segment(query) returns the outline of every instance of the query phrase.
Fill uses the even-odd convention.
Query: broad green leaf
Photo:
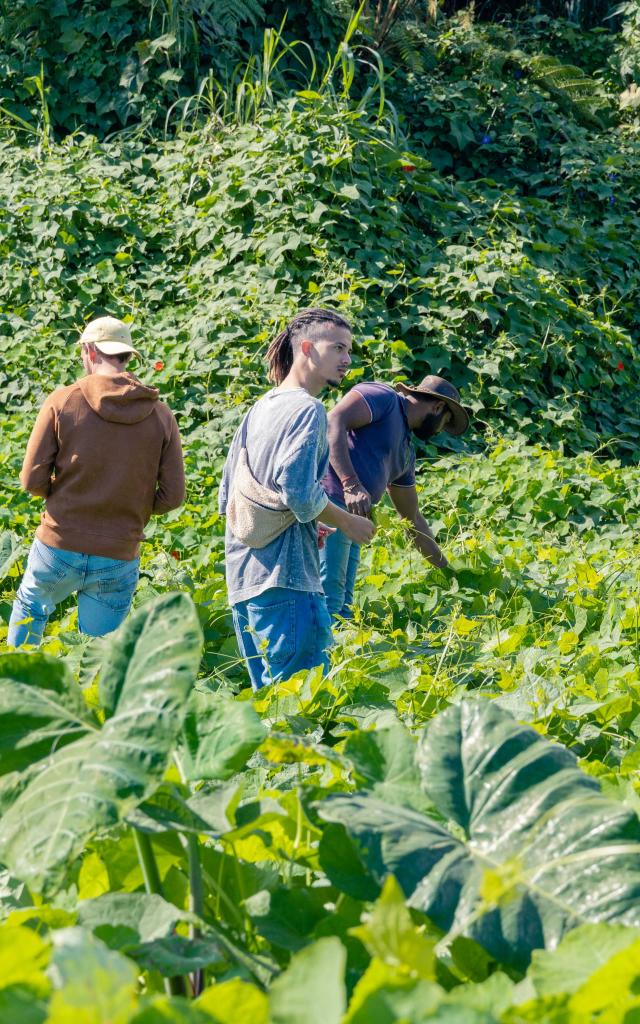
[[[299,1024],[303,1020],[308,1024],[339,1024],[346,1008],[346,993],[344,977],[346,958],[346,950],[337,938],[323,938],[293,955],[287,970],[273,982],[269,992],[270,1024]]]
[[[188,801],[188,807],[196,816],[206,822],[207,828],[203,831],[218,835],[222,835],[232,827],[235,805],[240,798],[242,791],[242,783],[229,783],[225,785],[214,785],[204,786],[195,793]]]
[[[534,951],[527,976],[540,996],[558,995],[575,992],[602,966],[615,954],[638,941],[640,937],[640,929],[608,924],[587,924],[579,927],[564,937],[556,949]]]
[[[442,988],[434,982],[413,977],[400,967],[373,958],[368,967],[356,985],[343,1024],[394,1024],[397,1020],[411,1024],[432,1019],[431,1015],[436,1009],[443,994]]]
[[[128,816],[127,821],[143,832],[159,833],[175,831],[221,836],[232,827],[225,813],[225,807],[237,788],[233,783],[214,792],[201,791],[186,799],[176,785],[163,784],[153,795],[151,799],[144,802]]]
[[[64,746],[96,726],[87,709],[80,689],[63,661],[38,652],[28,653],[13,653],[0,656],[0,775],[23,770],[31,764],[50,755],[52,751]]]
[[[574,650],[578,644],[580,639],[578,635],[575,631],[570,630],[562,633],[558,640],[558,649],[561,654],[567,654]]]
[[[317,806],[320,817],[331,824],[325,827],[320,845],[320,862],[332,883],[355,898],[374,900],[388,873],[395,875],[406,894],[412,893],[443,855],[454,847],[455,841],[438,823],[410,809],[387,804],[365,794],[331,796]]]
[[[57,928],[69,927],[75,925],[77,916],[74,912],[44,904],[26,907],[12,911],[8,917],[6,923],[8,927],[28,924],[31,929],[42,931],[43,926],[50,930]]]
[[[640,1016],[640,939],[617,952],[604,964],[596,970],[580,989],[575,992],[569,999],[570,1012],[578,1019],[597,1020],[603,1024],[616,1024],[620,1021],[631,1022]]]
[[[28,985],[16,984],[0,989],[0,1024],[44,1024],[48,1014],[48,1000]]]
[[[21,554],[23,549],[18,539],[17,535],[10,531],[2,531],[0,534],[0,581],[4,580],[13,564],[17,561]]]
[[[157,971],[165,977],[174,977],[213,965],[226,963],[225,955],[216,939],[207,937],[193,940],[181,935],[171,935],[154,941],[140,944],[127,950],[128,955],[136,961],[143,969]]]
[[[307,945],[311,936],[320,922],[326,920],[328,915],[325,905],[327,901],[327,892],[321,888],[295,887],[282,885],[274,892],[264,890],[245,900],[244,905],[259,933],[273,945],[294,952]]]
[[[269,1004],[267,996],[255,986],[239,979],[233,979],[208,987],[198,999],[195,1005],[210,1014],[217,1024],[269,1024]]]
[[[426,730],[420,744],[419,759],[425,785],[437,808],[464,829],[468,843],[463,867],[459,845],[448,863],[444,858],[432,879],[425,879],[413,895],[411,903],[427,912],[441,927],[467,932],[503,962],[525,963],[533,947],[556,944],[566,931],[588,921],[608,921],[640,925],[640,823],[634,813],[601,795],[593,779],[579,771],[573,753],[540,737],[533,729],[521,726],[493,704],[469,700],[439,715]],[[502,901],[479,917],[478,889],[482,889],[482,874],[517,864]],[[460,884],[458,905],[445,912],[442,903],[442,886]]]
[[[180,909],[156,894],[113,892],[79,904],[77,922],[111,948],[124,952],[144,968],[156,970],[168,976],[185,973],[215,963],[233,960],[260,979],[271,976],[272,968],[267,961],[246,953],[229,938],[222,929],[200,919],[188,911]],[[201,938],[195,941],[173,933],[178,922],[197,924],[202,932]]]
[[[27,927],[6,923],[0,927],[0,989],[14,985],[25,985],[40,994],[47,993],[49,986],[43,971],[49,962],[50,945],[34,931]]]
[[[158,938],[163,938],[171,934],[176,923],[182,920],[189,920],[191,915],[168,902],[157,894],[111,892],[97,898],[82,902],[78,905],[78,923],[84,928],[93,932],[103,927],[118,928],[125,928],[131,933],[134,942],[150,942]]]
[[[149,702],[147,711],[155,713],[157,729],[171,727],[172,738],[175,730],[175,723],[171,723],[171,717],[178,709],[181,725],[188,707],[185,697],[191,695],[202,647],[202,635],[192,601],[186,594],[177,592],[164,595],[135,612],[113,636],[105,647],[100,672],[100,702],[108,717],[114,714],[143,713],[142,698]],[[154,692],[157,696],[156,703],[150,703]]]
[[[371,955],[383,962],[404,969],[413,976],[430,980],[434,979],[434,941],[426,937],[423,931],[414,924],[406,907],[404,895],[394,877],[390,876],[385,882],[382,892],[365,921],[355,928],[350,929],[350,933],[361,940]]]
[[[449,1006],[462,1007],[488,1014],[490,1020],[500,1020],[503,1012],[516,1000],[514,996],[516,989],[513,981],[502,972],[496,972],[483,981],[475,984],[469,983],[454,987],[449,993],[443,997],[443,1005]]]
[[[472,991],[467,994],[471,997],[466,1001],[455,999],[456,989],[449,997],[436,983],[410,976],[401,969],[373,959],[355,988],[344,1024],[423,1024],[430,1021],[436,1024],[498,1024],[500,1018],[482,1004],[485,1000],[478,998],[479,1006],[475,1007]]]
[[[142,1008],[130,1018],[129,1024],[210,1024],[215,1018],[203,1011],[198,1009],[194,1002],[182,997],[154,996],[141,1000]]]
[[[126,1024],[136,1005],[136,987],[137,971],[134,963],[119,953],[109,949],[97,938],[80,928],[70,928],[53,933],[54,948],[49,971],[54,990],[50,1004],[48,1024],[69,1024],[71,1013],[83,1024]]]
[[[288,734],[271,732],[261,745],[260,755],[275,764],[304,764],[310,766],[318,766],[333,765],[338,773],[342,764],[342,760],[333,750],[305,737]]]
[[[78,909],[78,924],[91,931],[111,948],[124,952],[145,969],[155,970],[168,977],[180,975],[227,959],[217,938],[206,936],[195,941],[174,933],[176,922],[197,920],[193,915],[174,906],[156,894],[134,893],[110,893],[96,899],[81,903]]]
[[[191,695],[182,735],[182,763],[186,778],[190,780],[213,779],[225,780],[241,769],[266,736],[266,729],[251,704],[245,701],[236,700],[220,693],[211,693],[195,690]]]
[[[108,892],[110,888],[109,874],[106,866],[96,852],[92,851],[84,855],[78,878],[78,897],[81,901],[94,899]]]
[[[379,889],[370,872],[366,869],[355,845],[351,840],[344,826],[331,820],[334,809],[330,804],[323,804],[320,809],[320,816],[328,822],[323,829],[319,846],[319,857],[320,865],[330,881],[340,890],[358,900],[374,901],[379,893]]]
[[[168,594],[141,608],[113,637],[102,665],[101,689],[107,700],[110,716],[102,727],[54,753],[18,797],[0,823],[0,858],[16,877],[23,879],[36,891],[50,890],[61,883],[74,858],[97,831],[116,824],[156,789],[167,766],[184,716],[187,699],[200,662],[201,634],[194,606],[186,594]]]
[[[344,744],[344,752],[353,764],[358,788],[371,790],[372,795],[385,801],[425,811],[429,808],[429,802],[421,788],[420,777],[415,761],[416,745],[408,731],[400,723],[390,727],[366,731],[358,730],[349,735]]]
[[[21,881],[12,877],[6,870],[0,869],[0,919],[4,920],[19,908],[30,906],[32,901],[27,889]]]
[[[357,854],[379,885],[388,872],[395,874],[413,906],[423,911],[452,938],[467,934],[501,962],[524,969],[534,949],[557,944],[565,932],[585,922],[607,921],[640,926],[640,823],[633,812],[601,795],[596,781],[579,771],[573,754],[518,723],[494,704],[470,699],[441,713],[426,730],[419,748],[419,761],[427,791],[438,811],[453,823],[451,833],[427,817],[359,795],[330,797],[318,806],[323,819],[341,823],[354,841]]]
[[[278,794],[277,799],[270,798],[245,805],[237,811],[237,827],[224,836],[224,843],[233,848],[234,855],[249,862],[272,860],[279,861],[283,859],[305,862],[316,855],[315,845],[322,833],[308,818],[299,793],[294,790]]]

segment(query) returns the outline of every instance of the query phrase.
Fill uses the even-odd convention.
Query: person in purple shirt
[[[443,430],[453,436],[461,435],[469,427],[469,417],[454,386],[441,377],[429,375],[415,388],[399,384],[394,388],[383,383],[371,382],[359,383],[340,400],[328,416],[328,437],[330,448],[330,465],[322,483],[331,501],[344,507],[351,513],[366,517],[387,491],[400,516],[407,521],[414,546],[435,566],[442,569],[448,564],[419,508],[415,477],[415,453],[411,435],[426,441]],[[350,618],[355,582],[361,549],[338,529],[327,538],[321,553],[321,577],[329,611],[333,617]]]

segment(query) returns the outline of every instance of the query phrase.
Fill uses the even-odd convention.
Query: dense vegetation
[[[78,635],[73,601],[54,616],[43,652],[0,655],[0,1022],[206,1022],[390,1024],[394,1022],[632,1024],[639,1016],[640,834],[637,790],[640,770],[639,365],[636,347],[640,293],[636,88],[640,73],[640,6],[577,3],[583,26],[564,21],[552,4],[509,21],[492,20],[488,9],[410,5],[387,27],[366,4],[358,23],[339,0],[289,5],[261,3],[16,3],[1,20],[0,252],[0,386],[5,420],[0,452],[2,617],[5,624],[40,508],[17,489],[18,469],[35,412],[45,393],[76,375],[78,326],[103,312],[127,316],[147,358],[139,376],[156,383],[178,414],[187,456],[189,491],[186,507],[149,527],[135,614],[111,639],[88,642]],[[460,385],[475,414],[473,437],[423,450],[420,499],[453,568],[437,573],[409,548],[389,508],[377,510],[378,537],[364,559],[355,621],[339,630],[329,678],[311,672],[252,697],[236,649],[226,602],[216,489],[227,444],[243,410],[265,387],[262,355],[281,321],[308,303],[334,305],[354,320],[357,345],[352,378],[414,379],[440,371]]]

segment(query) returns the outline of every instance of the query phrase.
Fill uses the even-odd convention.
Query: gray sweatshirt
[[[328,465],[327,418],[323,404],[301,388],[282,391],[269,391],[248,412],[247,443],[248,460],[253,475],[262,485],[279,493],[284,503],[296,516],[297,521],[266,547],[259,549],[248,548],[234,537],[227,526],[225,538],[226,575],[229,600],[232,605],[247,600],[274,586],[315,593],[322,592],[315,520],[329,501],[321,483]],[[220,514],[225,514],[239,452],[241,428],[239,428],[229,449],[219,493]]]

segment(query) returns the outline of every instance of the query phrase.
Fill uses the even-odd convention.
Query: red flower
[[[416,170],[416,166],[412,164],[408,163],[405,163],[401,165],[401,170],[406,173],[410,173]]]
[[[617,365],[617,370],[623,370],[624,368],[624,363],[621,361],[619,361]]]
[[[171,550],[171,555],[176,561],[180,561],[181,555],[180,557],[180,552],[177,550]]]
[[[164,367],[164,362],[160,360],[159,360],[154,363],[154,369],[157,371],[161,371]]]

